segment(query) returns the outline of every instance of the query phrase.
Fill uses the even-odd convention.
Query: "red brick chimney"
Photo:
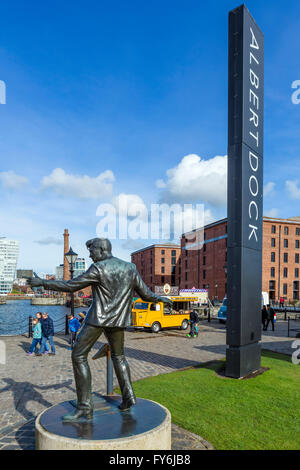
[[[69,250],[69,234],[68,229],[65,229],[64,232],[63,237],[64,235],[64,255],[63,262],[64,266],[63,271],[63,279],[66,280],[70,280],[70,269],[69,264],[65,256],[65,255]]]

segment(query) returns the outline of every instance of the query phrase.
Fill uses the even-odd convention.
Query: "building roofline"
[[[204,230],[212,227],[215,226],[219,225],[219,224],[227,222],[227,218],[223,218],[218,221],[216,221],[210,224],[205,225],[203,228]],[[191,234],[196,232],[202,229],[202,227],[200,227],[200,228],[192,230],[193,231],[186,232],[182,234],[182,237],[188,234]]]
[[[180,244],[167,243],[163,243],[161,244],[154,244],[143,248],[135,251],[130,254],[132,255],[137,254],[137,253],[148,250],[154,248],[158,247],[159,249],[160,247],[167,248],[176,248],[180,249],[181,248]]]
[[[300,217],[283,218],[273,217],[268,217],[264,216],[263,219],[264,221],[269,222],[279,222],[289,224],[300,224]]]
[[[275,217],[277,218],[271,217],[263,216],[263,221],[270,222],[276,222],[290,224],[299,224],[300,226],[300,217],[282,218]],[[204,226],[203,229],[205,230],[218,225],[222,223],[227,222],[228,218],[224,218],[210,224]],[[183,237],[186,235],[197,232],[198,231],[202,229],[200,228],[192,230],[193,231],[183,233],[182,236]]]

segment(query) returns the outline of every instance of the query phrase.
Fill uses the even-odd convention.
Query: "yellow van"
[[[140,298],[134,301],[132,311],[132,323],[135,328],[151,328],[152,332],[157,333],[163,328],[173,328],[178,327],[184,330],[188,328],[189,315],[191,310],[192,310],[191,303],[196,301],[194,297],[187,297],[178,296],[169,298],[173,301],[173,307],[171,308],[163,304],[163,302],[156,303],[146,302],[141,299]]]

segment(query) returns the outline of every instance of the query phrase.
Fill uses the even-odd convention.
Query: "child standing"
[[[73,315],[69,315],[69,326],[70,338],[71,350],[73,347],[74,343],[76,339],[77,333],[81,326],[79,320],[75,317]]]
[[[32,322],[33,326],[33,338],[31,346],[29,351],[27,354],[31,356],[35,351],[38,344],[41,344],[42,334],[41,323],[37,320],[39,319],[34,318]]]

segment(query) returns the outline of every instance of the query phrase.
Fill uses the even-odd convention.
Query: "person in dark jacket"
[[[37,320],[40,322],[42,328],[43,318],[42,314],[41,312],[37,312],[36,315]],[[47,341],[45,343],[45,353],[43,354],[47,354],[49,351],[49,347]],[[43,328],[42,330],[42,337],[40,341],[40,348],[43,340]],[[39,353],[37,350],[36,354],[38,355]]]
[[[267,315],[267,321],[265,329],[266,331],[268,328],[269,323],[271,322],[272,326],[272,331],[274,331],[274,319],[275,313],[273,308],[269,305],[268,304]]]
[[[44,354],[44,352],[47,354],[46,350],[45,352],[47,341],[49,341],[51,349],[51,355],[55,355],[56,352],[53,338],[54,334],[54,326],[53,321],[48,315],[45,311],[42,316],[43,317],[42,324],[42,332],[43,336],[42,340],[42,344],[38,355]]]
[[[190,312],[190,333],[186,336],[189,337],[195,337],[197,336],[196,331],[196,324],[198,323],[199,319],[198,314],[196,310],[194,310]]]
[[[262,309],[262,322],[264,332],[266,330],[267,314],[267,309],[265,305],[264,305]]]

